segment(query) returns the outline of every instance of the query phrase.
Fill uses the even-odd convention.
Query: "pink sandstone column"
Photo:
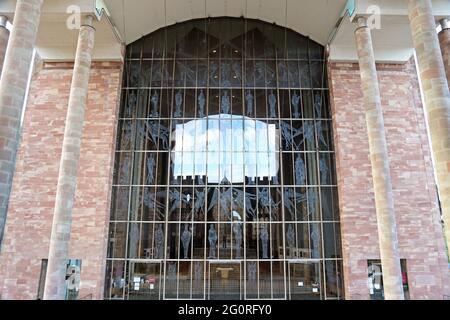
[[[1,244],[8,206],[9,198],[13,176],[15,168],[15,160],[20,138],[20,123],[27,86],[30,67],[39,24],[41,11],[43,0],[17,0],[14,17],[13,26],[5,56],[0,84],[0,242]]]
[[[364,105],[365,105],[372,171],[374,189],[380,252],[382,267],[385,298],[388,300],[404,300],[398,243],[396,222],[392,186],[392,182],[390,172],[388,152],[378,79],[372,43],[371,32],[366,23],[366,18],[358,18],[358,27],[355,33],[357,46],[361,78]]]
[[[89,83],[95,32],[93,25],[94,17],[88,16],[84,24],[80,29],[68,107],[60,166],[51,237],[50,242],[49,256],[44,294],[44,300],[65,300],[65,292],[66,263],[69,258],[69,244],[71,231],[72,217],[76,186],[76,180],[79,163],[80,152],[83,130],[84,117]]]
[[[444,67],[445,67],[448,84],[450,90],[450,21],[447,19],[442,19],[440,22],[442,27],[442,31],[439,34],[439,41],[444,63]]]
[[[438,38],[436,31],[436,25],[430,0],[409,0],[409,16],[412,32],[413,41],[417,56],[425,103],[426,110],[428,115],[427,119],[431,137],[433,154],[436,167],[437,181],[444,221],[444,227],[447,245],[447,249],[450,250],[450,93],[443,60]]]
[[[1,76],[2,71],[6,50],[9,38],[9,31],[6,27],[6,25],[8,20],[6,16],[0,16],[0,78]]]

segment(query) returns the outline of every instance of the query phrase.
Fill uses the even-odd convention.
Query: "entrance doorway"
[[[130,262],[128,289],[129,300],[161,300],[161,281],[162,277],[161,270],[162,272],[161,263],[154,263]]]
[[[209,265],[209,288],[208,292],[209,296],[209,300],[242,300],[242,287],[241,289],[242,281],[239,280],[242,278],[241,271],[241,263],[237,262],[211,262]]]
[[[309,261],[303,262],[289,262],[289,300],[322,300],[322,282],[320,268],[320,262],[316,261]]]

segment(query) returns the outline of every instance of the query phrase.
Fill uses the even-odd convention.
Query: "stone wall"
[[[0,293],[2,299],[36,299],[42,259],[47,259],[50,238],[63,136],[73,67],[73,63],[45,63],[34,76],[30,90],[28,103],[24,119],[21,145],[19,150],[8,215],[4,240],[0,255]],[[74,210],[71,240],[71,258],[82,259],[81,289],[80,298],[93,293],[93,299],[103,299],[109,215],[117,119],[118,114],[122,63],[116,62],[95,62],[92,67],[87,104]]]
[[[449,87],[450,90],[450,29],[446,29],[439,33],[439,37],[440,47],[442,52],[444,63],[446,69],[446,73]]]
[[[2,299],[36,299],[42,258],[47,259],[67,104],[73,64],[69,63],[45,63],[34,75],[24,121],[21,146],[19,151],[3,245],[0,255],[0,292]],[[443,294],[449,294],[449,277],[442,231],[439,222],[439,212],[429,144],[415,65],[413,60],[406,64],[378,65],[382,101],[388,143],[401,258],[407,260],[411,299],[442,299]],[[329,67],[341,216],[344,265],[344,282],[347,299],[367,299],[369,295],[367,284],[367,259],[379,259],[378,237],[366,126],[358,65],[354,63],[332,63]],[[80,298],[92,293],[95,300],[103,298],[108,226],[117,118],[121,80],[121,63],[98,62],[93,64],[79,170],[71,242],[71,258],[82,259],[82,278]]]
[[[407,269],[412,299],[442,299],[444,294],[448,294],[450,281],[442,229],[439,223],[440,219],[435,180],[432,165],[431,155],[419,84],[413,58],[407,64],[377,64],[388,145],[401,259],[407,259]],[[364,107],[362,97],[359,68],[357,63],[330,63],[329,71],[337,168],[342,229],[342,240],[344,264],[344,282],[347,299],[369,299],[369,292],[367,282],[367,259],[380,259],[372,178],[369,155],[369,149]]]

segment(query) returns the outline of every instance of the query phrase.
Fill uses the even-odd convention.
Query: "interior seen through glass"
[[[107,299],[338,299],[343,298],[339,213],[335,169],[335,161],[324,48],[317,43],[290,30],[258,21],[232,18],[213,18],[184,22],[155,32],[127,46],[116,152],[116,159],[110,223],[105,293]]]

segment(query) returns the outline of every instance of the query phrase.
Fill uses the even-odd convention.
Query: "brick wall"
[[[0,255],[0,292],[2,299],[36,299],[41,265],[41,260],[47,258],[48,252],[63,136],[73,64],[69,63],[45,63],[34,76],[24,120],[21,146],[19,151],[11,196],[4,241]],[[98,299],[103,299],[104,276],[111,191],[117,119],[121,81],[121,63],[111,62],[94,63],[91,74],[83,137],[71,236],[71,258],[82,259],[82,279],[80,297],[92,294]]]
[[[388,144],[401,258],[407,260],[411,299],[442,299],[444,294],[448,294],[450,281],[448,270],[442,230],[439,224],[440,219],[431,156],[414,59],[405,64],[381,64],[377,65]],[[342,240],[344,264],[344,282],[347,299],[367,299],[369,295],[367,283],[367,259],[379,259],[378,236],[366,124],[360,81],[359,66],[355,63],[331,63],[329,68],[337,167],[342,228]]]
[[[36,299],[41,260],[47,258],[60,156],[72,69],[71,63],[45,63],[34,76],[24,123],[21,146],[18,157],[4,241],[0,257],[0,293],[3,299]],[[412,299],[440,299],[449,289],[449,278],[442,234],[440,229],[433,171],[415,64],[411,61],[404,65],[378,65],[382,98],[391,164],[401,257],[407,260]],[[351,63],[332,63],[330,67],[330,88],[332,95],[332,103],[342,227],[342,239],[344,263],[344,280],[347,299],[363,299],[368,297],[367,278],[367,259],[379,259],[378,240],[366,127],[358,66]],[[72,238],[71,257],[83,259],[81,297],[91,293],[98,299],[103,298],[104,266],[105,266],[113,154],[115,140],[121,63],[93,63],[75,205]]]

